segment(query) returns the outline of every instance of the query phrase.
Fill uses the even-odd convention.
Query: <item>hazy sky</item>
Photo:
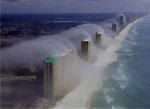
[[[90,13],[107,12],[150,12],[150,0],[1,0],[1,5],[3,14],[4,13]]]

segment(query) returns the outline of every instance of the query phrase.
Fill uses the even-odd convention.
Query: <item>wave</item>
[[[104,92],[107,102],[110,103],[113,101],[115,100],[108,94],[111,93],[112,91],[116,92],[115,91],[114,89],[104,88]]]

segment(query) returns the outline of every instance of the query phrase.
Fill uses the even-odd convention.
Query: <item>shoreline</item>
[[[140,21],[143,18],[136,19],[133,23],[129,24],[120,32],[118,36],[116,36],[115,40],[119,42],[117,44],[113,42],[112,46],[108,47],[99,57],[100,59],[96,59],[98,60],[94,63],[92,64],[98,67],[100,68],[95,72],[93,73],[94,77],[94,79],[96,80],[92,81],[87,76],[86,78],[82,80],[81,84],[80,84],[71,92],[66,95],[62,100],[57,102],[56,104],[57,105],[53,107],[53,109],[64,108],[77,108],[81,109],[91,108],[90,105],[91,101],[94,96],[95,92],[96,92],[101,89],[101,88],[103,84],[103,80],[99,78],[102,78],[103,72],[106,67],[113,62],[115,62],[117,60],[116,55],[116,51],[121,48],[121,43],[133,25]],[[101,57],[106,57],[104,58],[101,60]],[[100,83],[102,84],[99,84],[99,80],[101,80]],[[108,59],[107,61],[104,59]],[[91,86],[88,85],[91,84]],[[90,83],[92,82],[92,84]]]
[[[113,52],[117,53],[115,52],[121,48],[121,42],[123,42],[129,31],[132,27],[133,26],[137,23],[143,19],[143,18],[144,17],[140,18],[129,24],[120,32],[118,36],[117,35],[115,39],[118,40],[119,40],[120,46],[120,47]],[[88,101],[86,102],[88,102],[87,107],[89,109],[91,109],[90,102],[91,104],[91,101],[94,97],[95,93],[101,89],[103,87],[100,87],[92,93],[89,97]],[[116,60],[114,61],[113,60],[110,64],[114,62],[118,60]],[[109,64],[108,63],[108,65],[109,65]]]
[[[113,46],[109,46],[103,53],[98,56],[98,58],[95,63],[92,63],[92,65],[97,67],[98,69],[95,70],[92,75],[88,74],[87,74],[88,76],[84,78],[83,79],[79,85],[71,92],[66,95],[65,96],[61,101],[57,101],[56,104],[52,109],[56,109],[61,108],[63,109],[68,108],[76,108],[83,109],[90,108],[90,103],[92,99],[94,96],[95,92],[96,92],[101,89],[101,88],[103,84],[103,79],[102,81],[104,69],[108,67],[107,66],[113,62],[115,62],[117,59],[116,55],[116,51],[121,48],[121,43],[129,31],[131,27],[139,21],[141,20],[139,19],[138,19],[133,22],[134,23],[128,24],[115,38],[115,42],[111,45]],[[99,84],[100,83],[102,84]]]

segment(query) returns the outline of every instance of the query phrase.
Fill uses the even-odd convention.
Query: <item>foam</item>
[[[112,91],[115,91],[113,90],[108,88],[104,88],[104,92],[107,102],[110,103],[113,101],[115,100],[108,94]]]

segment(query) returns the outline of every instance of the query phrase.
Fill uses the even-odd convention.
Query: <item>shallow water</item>
[[[146,108],[150,108],[150,56],[150,30],[149,32],[150,26],[150,16],[147,16],[141,21],[134,25],[129,32],[125,40],[122,44],[122,47],[117,53],[118,60],[110,65],[108,67],[105,71],[104,75],[105,75],[103,87],[101,90],[97,91],[91,103],[91,107],[94,108]]]

